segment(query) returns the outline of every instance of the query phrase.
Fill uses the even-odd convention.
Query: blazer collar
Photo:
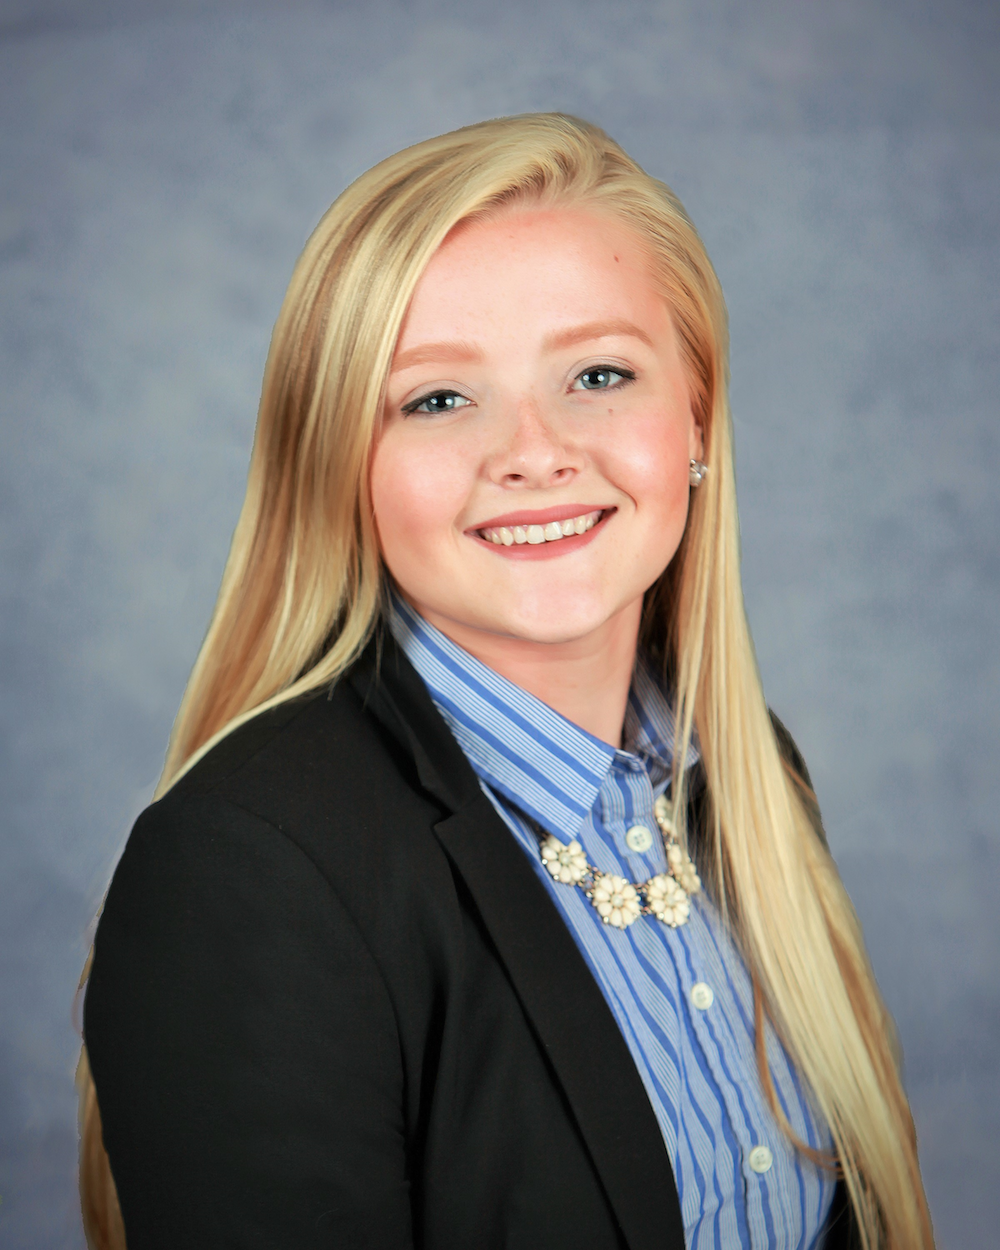
[[[422,786],[451,812],[461,810],[483,795],[479,783],[458,743],[435,707],[421,678],[389,632],[380,627],[357,663],[347,675],[347,679],[364,704],[393,735],[412,757]]]
[[[674,1177],[659,1126],[624,1038],[567,927],[513,837],[482,790],[472,768],[430,698],[422,680],[390,636],[379,637],[347,678],[363,701],[413,758],[420,782],[450,813],[435,825],[435,833],[473,897],[528,1018],[564,1092],[630,1250],[684,1250],[683,1225]]]

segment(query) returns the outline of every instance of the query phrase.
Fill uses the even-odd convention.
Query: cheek
[[[371,492],[373,509],[383,556],[391,571],[397,575],[397,564],[421,559],[421,554],[451,535],[465,495],[463,466],[453,456],[430,444],[431,440],[414,442],[397,436],[390,429],[376,447],[371,470]]]
[[[608,448],[609,457],[614,461],[618,483],[633,500],[639,516],[644,516],[650,523],[683,528],[689,500],[689,434],[686,422],[677,413],[660,409],[650,411],[629,422],[628,428]]]

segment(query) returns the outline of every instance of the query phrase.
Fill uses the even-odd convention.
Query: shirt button
[[[771,1167],[773,1162],[772,1152],[765,1146],[757,1146],[750,1151],[749,1158],[749,1165],[754,1172],[760,1174],[766,1173]]]
[[[712,1004],[714,1000],[714,992],[708,984],[702,982],[698,982],[692,986],[690,997],[693,1004],[696,1008],[702,1011],[707,1010]]]
[[[637,824],[629,829],[626,834],[626,843],[633,852],[640,853],[646,852],[652,844],[653,839],[650,831],[646,826]]]

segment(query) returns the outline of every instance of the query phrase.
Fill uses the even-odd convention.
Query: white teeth
[[[538,524],[533,525],[490,528],[478,531],[481,537],[495,545],[509,546],[526,544],[538,545],[548,542],[558,541],[565,537],[582,534],[592,529],[602,516],[602,511],[599,510],[560,522],[550,522],[543,526]]]

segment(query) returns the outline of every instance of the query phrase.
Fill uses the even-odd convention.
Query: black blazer
[[[379,666],[374,646],[337,686],[260,715],[221,742],[136,822],[102,909],[84,1012],[84,1031],[130,1250],[377,1248],[537,1250],[684,1250],[683,1228],[670,1162],[648,1098],[623,1038],[571,935],[404,655],[387,638]],[[847,1247],[852,1225],[841,1186],[831,1247]]]

